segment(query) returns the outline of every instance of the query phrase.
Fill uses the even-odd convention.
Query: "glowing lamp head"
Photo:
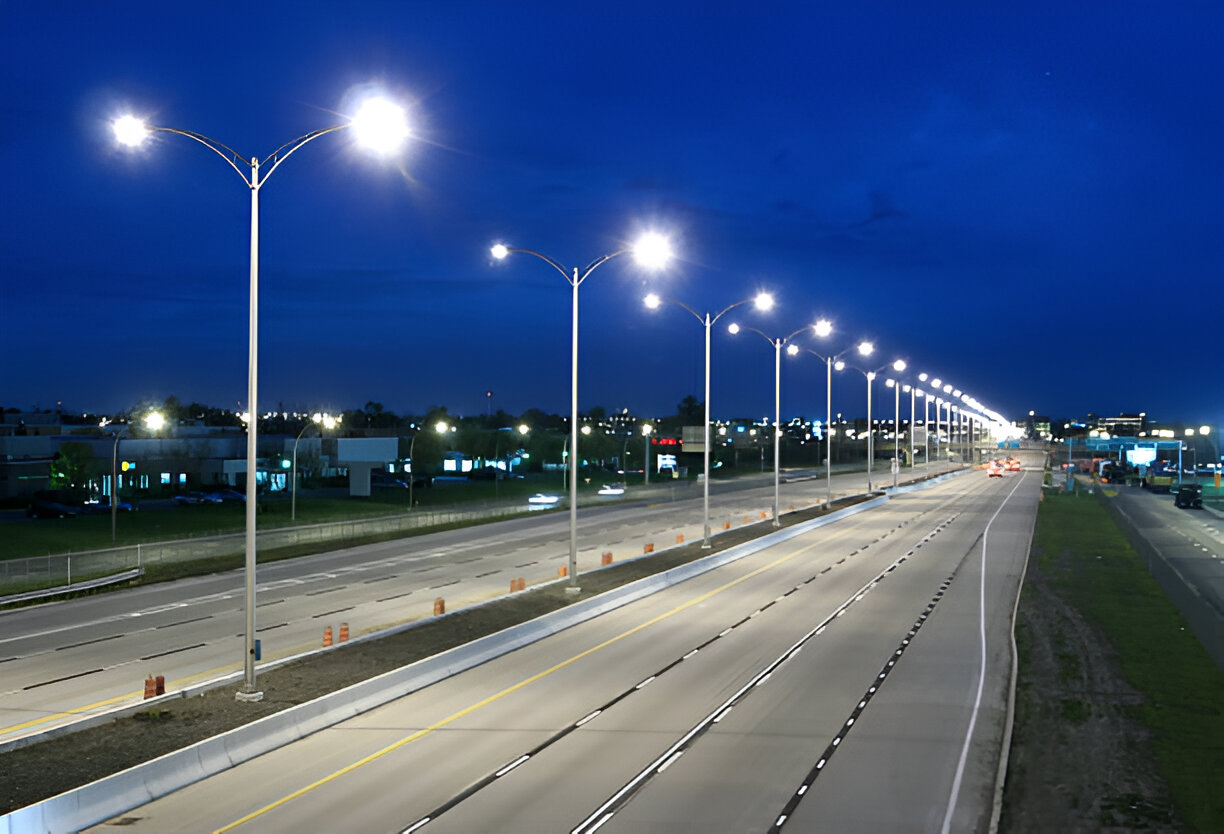
[[[834,370],[841,371],[846,367],[845,362],[839,359],[833,366]]]
[[[728,332],[734,335],[739,333],[741,328],[737,323],[732,323],[728,325]]]
[[[384,99],[373,98],[364,102],[350,124],[356,133],[358,144],[383,156],[395,152],[410,134],[404,109]]]
[[[772,294],[765,292],[761,292],[754,298],[753,302],[756,309],[762,311],[768,311],[772,309],[775,303]]]
[[[944,393],[951,394],[953,390],[953,386],[950,384],[944,384],[943,389]]]
[[[449,425],[444,421],[438,421],[435,425],[435,430],[439,433],[444,433],[449,431]]]
[[[795,344],[791,344],[787,346],[787,355],[792,356],[798,355],[800,351],[799,347]]]
[[[926,382],[928,378],[928,374],[924,373],[920,373],[918,377],[920,381],[925,382]]]
[[[505,259],[509,253],[508,247],[503,244],[499,243],[491,247],[490,253],[495,259],[500,260]]]
[[[115,119],[112,123],[112,127],[116,140],[121,144],[131,147],[138,147],[147,139],[151,132],[144,121],[131,115],[126,115]]]
[[[647,233],[638,240],[632,248],[635,259],[640,265],[652,269],[659,269],[665,266],[672,256],[669,239],[659,233]]]
[[[874,346],[872,342],[864,341],[857,346],[858,353],[863,357],[870,356],[874,351]]]
[[[892,366],[895,371],[899,372],[904,371],[907,366],[906,361],[899,359],[894,362]]]
[[[146,428],[155,432],[161,430],[165,424],[165,418],[160,412],[154,411],[146,415],[144,419]]]
[[[813,327],[814,335],[820,338],[828,337],[833,332],[833,325],[828,319],[820,319]]]
[[[644,299],[645,306],[650,309],[656,309],[661,305],[662,301],[658,294],[650,293]]]
[[[521,424],[517,427],[520,435],[526,435],[530,431],[530,427],[525,424]]]

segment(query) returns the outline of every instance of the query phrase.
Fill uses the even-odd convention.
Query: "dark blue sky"
[[[669,415],[685,394],[702,394],[702,327],[677,307],[646,312],[640,298],[649,289],[712,313],[767,288],[780,300],[775,312],[738,317],[780,337],[823,315],[835,321],[835,351],[867,336],[879,344],[878,365],[897,357],[950,381],[1006,415],[1146,412],[1155,418],[1224,424],[1220,352],[1224,250],[1218,201],[1224,182],[1223,7],[1207,3],[968,3],[448,2],[257,4],[0,2],[0,150],[4,195],[0,203],[0,406],[111,410],[166,396],[234,407],[246,399],[249,190],[222,160],[190,140],[164,133],[137,154],[114,145],[108,120],[127,111],[207,136],[261,159],[287,140],[339,122],[350,90],[377,81],[408,107],[417,137],[389,164],[355,149],[346,130],[317,140],[290,158],[261,191],[261,406],[352,408],[372,399],[403,413],[443,404],[462,414],[493,408],[569,410],[569,285],[530,256],[492,263],[487,247],[499,240],[581,267],[651,227],[671,233],[679,259],[664,273],[649,276],[624,257],[602,266],[582,287],[580,405]],[[732,337],[719,328],[714,337],[714,415],[762,416],[773,411],[773,348],[751,333]],[[824,367],[810,356],[785,362],[782,415],[824,415]],[[835,411],[864,413],[864,378],[850,373],[834,390]]]

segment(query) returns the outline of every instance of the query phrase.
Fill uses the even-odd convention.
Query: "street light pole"
[[[257,690],[255,668],[256,528],[258,384],[258,302],[259,190],[281,164],[304,145],[321,136],[350,127],[355,127],[363,144],[384,151],[392,150],[409,134],[402,110],[384,101],[371,98],[351,121],[310,132],[281,146],[262,162],[256,157],[247,160],[227,146],[202,134],[175,128],[148,125],[133,116],[125,116],[113,121],[112,126],[118,142],[133,147],[141,145],[154,132],[174,133],[195,140],[222,158],[242,179],[250,191],[251,198],[249,288],[247,433],[244,561],[245,651],[243,688],[235,694],[238,701],[260,701],[263,693]],[[261,175],[261,167],[269,163],[270,167]]]
[[[831,329],[831,325],[824,319],[816,324],[799,328],[783,338],[772,338],[757,328],[743,327],[735,323],[729,325],[729,332],[735,334],[743,330],[755,332],[773,346],[775,351],[775,419],[773,427],[774,459],[774,493],[772,525],[776,528],[780,526],[779,508],[780,500],[780,444],[781,436],[780,413],[780,359],[782,347],[799,334],[810,328],[819,335],[826,335]],[[790,345],[787,352],[794,356],[800,350],[796,345]]]
[[[502,260],[512,253],[532,255],[556,269],[571,285],[571,407],[569,479],[569,552],[567,593],[577,593],[581,590],[577,584],[577,489],[578,437],[578,358],[579,336],[579,287],[595,269],[611,259],[632,252],[641,265],[654,268],[661,267],[670,257],[670,247],[665,238],[656,234],[646,234],[634,246],[624,248],[598,258],[581,271],[576,267],[568,269],[553,259],[534,250],[511,247],[498,243],[489,250],[495,259]]]
[[[645,297],[644,302],[649,309],[656,309],[665,301],[672,303],[693,315],[704,328],[704,349],[705,353],[704,386],[703,474],[703,539],[702,546],[705,550],[711,547],[711,532],[709,510],[710,476],[711,414],[710,396],[711,376],[711,336],[712,326],[727,313],[740,306],[752,302],[758,310],[770,310],[773,305],[773,297],[767,293],[760,293],[753,298],[739,301],[727,307],[712,317],[708,312],[703,316],[687,305],[675,299],[664,299],[653,293]]]
[[[329,429],[334,428],[341,418],[333,418],[329,415],[318,413],[312,415],[311,419],[298,433],[294,442],[292,458],[292,481],[291,504],[291,522],[296,520],[297,460],[298,443],[307,429],[314,425]]]

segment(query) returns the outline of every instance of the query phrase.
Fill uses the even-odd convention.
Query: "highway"
[[[170,692],[241,671],[244,652],[243,573],[235,571],[0,613],[0,742],[22,738],[142,699],[144,677],[162,675]],[[434,598],[442,596],[450,610],[507,593],[512,579],[523,577],[529,585],[555,580],[568,555],[568,515],[544,513],[494,524],[345,549],[309,557],[260,565],[257,577],[257,631],[265,664],[321,647],[324,628],[330,624],[335,637],[346,622],[353,637],[433,615]],[[648,542],[658,549],[703,535],[700,489],[686,483],[687,499],[658,504],[635,502],[579,509],[579,572],[599,567],[604,551],[618,560],[640,555]],[[772,514],[772,477],[755,477],[739,483],[711,483],[711,521],[713,529],[761,522],[762,513]],[[782,484],[781,510],[818,503],[826,496],[823,472]],[[834,496],[864,491],[864,472],[833,476]],[[875,483],[883,483],[887,473],[875,472]]]
[[[884,506],[791,538],[223,772],[92,829],[102,831],[294,831],[310,830],[511,832],[984,830],[989,824],[1007,721],[1011,667],[1011,620],[1029,547],[1041,480],[1040,468],[995,479],[973,471],[930,488],[896,496]]]

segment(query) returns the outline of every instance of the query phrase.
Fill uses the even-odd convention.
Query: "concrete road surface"
[[[981,831],[989,825],[1006,732],[1012,664],[1011,621],[1035,517],[1041,472],[1027,471],[994,480],[977,471],[771,547],[277,750],[98,826],[96,831],[605,831]]]

